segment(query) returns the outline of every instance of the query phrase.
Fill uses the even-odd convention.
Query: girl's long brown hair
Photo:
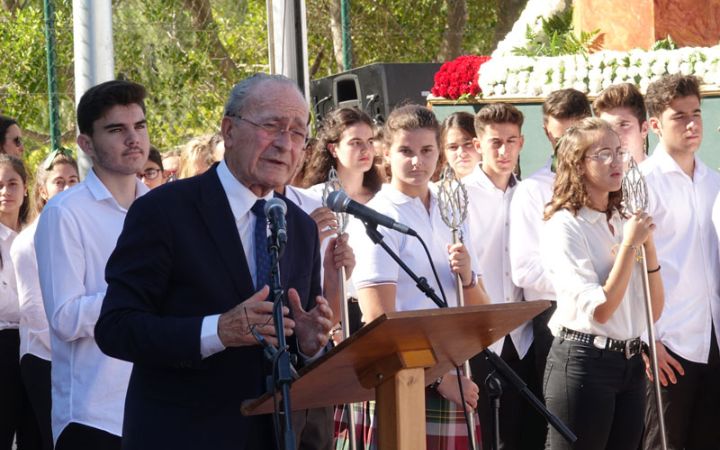
[[[332,111],[324,119],[317,137],[317,143],[304,170],[303,187],[309,187],[327,181],[327,176],[331,167],[337,169],[337,160],[330,152],[327,145],[339,143],[343,132],[354,124],[363,123],[369,126],[372,131],[374,126],[370,116],[357,108],[343,107]],[[383,182],[383,177],[378,167],[374,163],[371,168],[364,173],[362,185],[374,193],[379,191]]]

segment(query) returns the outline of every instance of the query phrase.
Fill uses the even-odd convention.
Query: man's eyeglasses
[[[270,137],[275,138],[284,133],[288,133],[292,143],[295,145],[300,145],[304,146],[307,140],[307,129],[291,128],[287,127],[279,122],[272,121],[261,123],[257,123],[239,115],[233,114],[228,114],[228,116],[244,121],[262,130]]]
[[[144,178],[149,180],[153,180],[157,178],[161,173],[162,171],[159,169],[152,168],[148,168],[143,171],[144,172],[137,173],[137,177],[138,179],[142,179]]]
[[[587,155],[586,158],[592,159],[601,163],[605,165],[610,165],[616,159],[622,163],[627,163],[630,158],[630,153],[626,151],[620,151],[616,153],[608,149],[604,149],[593,155]]]

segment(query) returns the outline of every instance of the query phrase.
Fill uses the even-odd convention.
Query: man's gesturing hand
[[[333,324],[333,313],[326,299],[321,296],[316,297],[316,306],[309,311],[305,311],[302,306],[299,296],[296,290],[291,288],[288,292],[288,298],[295,324],[295,330],[300,351],[307,356],[313,356],[323,347],[327,344],[329,337],[329,333]]]
[[[252,328],[265,338],[271,345],[278,346],[272,314],[273,303],[265,301],[269,293],[269,286],[264,286],[261,290],[257,291],[254,295],[220,316],[218,322],[218,336],[225,347],[235,347],[253,345],[259,345],[252,333]],[[288,317],[284,317],[283,322],[286,336],[292,335],[296,323]],[[287,316],[289,312],[288,307],[283,307],[283,315]]]

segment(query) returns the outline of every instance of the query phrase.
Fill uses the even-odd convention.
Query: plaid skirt
[[[426,442],[427,450],[466,450],[470,448],[464,414],[460,407],[445,399],[432,389],[426,389]],[[348,431],[348,414],[352,413],[355,420],[356,440],[356,450],[378,450],[378,440],[375,410],[375,401],[336,406],[334,419],[335,450],[350,450]],[[477,443],[476,450],[481,450],[482,446],[481,432],[478,415],[474,412]]]

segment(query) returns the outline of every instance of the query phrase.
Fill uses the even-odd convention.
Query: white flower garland
[[[526,33],[528,26],[538,35],[542,33],[542,19],[547,19],[565,10],[568,6],[566,0],[529,0],[519,18],[512,27],[512,29],[498,45],[496,49],[491,56],[494,58],[498,57],[511,56],[514,48],[525,48],[529,45],[526,37]]]
[[[495,56],[480,67],[479,82],[484,97],[500,96],[505,97],[528,97],[545,96],[556,89],[573,88],[594,96],[612,84],[627,82],[637,84],[643,94],[651,82],[665,74],[683,73],[695,75],[702,78],[705,85],[716,86],[720,85],[720,45],[708,48],[698,48],[686,47],[675,50],[661,50],[653,51],[633,50],[628,52],[604,51],[585,56],[581,55],[571,55],[555,57]]]

